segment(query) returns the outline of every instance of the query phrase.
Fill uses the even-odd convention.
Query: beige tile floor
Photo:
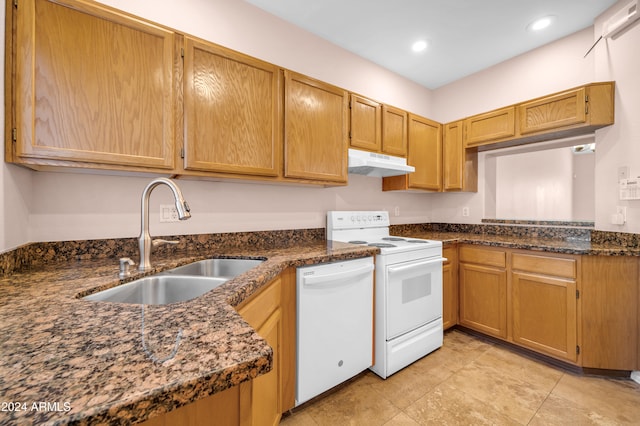
[[[385,380],[369,372],[360,375],[338,390],[300,407],[281,421],[282,426],[347,425],[526,425],[640,425],[640,385],[628,379],[617,379],[578,375],[531,359],[457,330],[446,332],[443,347]]]

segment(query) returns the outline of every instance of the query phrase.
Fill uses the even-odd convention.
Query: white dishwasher
[[[301,267],[297,268],[297,357],[296,406],[349,379],[372,365],[373,343],[373,275],[374,265],[372,256],[358,259]]]

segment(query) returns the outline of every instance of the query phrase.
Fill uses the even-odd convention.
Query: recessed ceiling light
[[[415,42],[414,42],[412,46],[412,50],[415,52],[419,52],[424,51],[427,47],[427,41],[425,40],[419,40]]]
[[[555,16],[546,16],[541,18],[540,18],[530,23],[526,28],[530,31],[539,31],[544,29],[550,26],[553,22],[555,18]]]

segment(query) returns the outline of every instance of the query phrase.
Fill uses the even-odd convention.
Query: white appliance
[[[380,248],[381,253],[376,256],[375,277],[375,364],[370,369],[381,377],[385,378],[440,347],[443,341],[442,308],[442,254],[442,243],[438,241],[390,236],[389,231],[390,222],[388,212],[384,211],[329,211],[327,217],[327,239],[337,241],[375,246]]]
[[[640,18],[640,12],[638,9],[639,0],[633,0],[624,7],[605,22],[603,26],[602,37],[610,37],[615,38],[616,35]]]
[[[406,158],[371,152],[353,149],[348,149],[348,172],[354,174],[358,174],[375,177],[381,177],[401,175],[411,173],[415,171],[415,167],[407,165]]]
[[[372,256],[358,259],[301,267],[297,268],[297,353],[296,406],[349,379],[372,365],[373,345],[373,281],[374,265]]]

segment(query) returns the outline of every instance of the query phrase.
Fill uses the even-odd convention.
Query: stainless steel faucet
[[[191,218],[190,209],[182,194],[181,190],[172,180],[165,178],[156,178],[147,185],[142,193],[141,202],[141,233],[139,237],[140,262],[138,269],[144,271],[151,268],[150,256],[152,244],[151,237],[149,233],[149,200],[152,190],[157,186],[161,184],[167,185],[173,193],[179,220],[185,220]],[[154,246],[164,243],[177,243],[177,242],[162,240],[153,241]]]

